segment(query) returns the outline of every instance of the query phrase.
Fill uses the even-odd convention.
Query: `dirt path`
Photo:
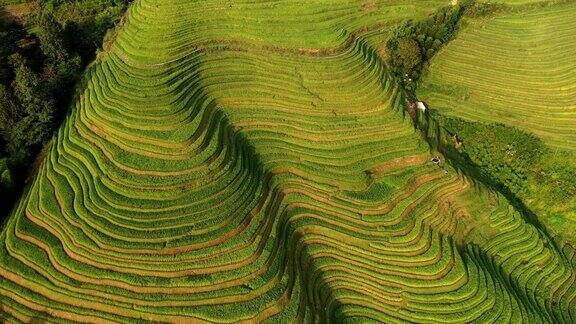
[[[423,154],[425,155],[420,155],[403,157],[386,162],[382,164],[371,167],[368,171],[372,174],[381,174],[399,168],[416,165],[423,164],[431,157],[427,154]]]

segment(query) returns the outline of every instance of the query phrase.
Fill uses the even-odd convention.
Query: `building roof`
[[[423,102],[419,101],[418,103],[417,101],[417,108],[422,111],[425,111],[427,107],[426,106]]]

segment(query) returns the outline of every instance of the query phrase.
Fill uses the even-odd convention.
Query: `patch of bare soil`
[[[5,18],[16,22],[21,24],[25,24],[27,16],[29,15],[37,9],[38,5],[37,1],[30,1],[32,2],[27,2],[19,4],[8,5],[4,7],[5,14]]]
[[[364,12],[374,12],[378,10],[379,8],[379,4],[377,0],[363,0],[361,4],[361,10]]]
[[[371,174],[380,174],[385,173],[392,170],[409,166],[419,165],[428,162],[429,158],[429,155],[425,154],[423,155],[409,156],[400,158],[386,162],[382,164],[371,167],[367,172]]]

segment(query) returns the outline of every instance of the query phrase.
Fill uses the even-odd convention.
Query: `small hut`
[[[419,111],[425,112],[427,108],[425,104],[423,102],[419,101],[417,103],[417,107]]]

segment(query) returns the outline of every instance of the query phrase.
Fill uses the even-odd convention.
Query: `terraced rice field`
[[[420,96],[433,107],[445,113],[475,121],[506,123],[534,133],[546,141],[551,147],[574,152],[576,148],[576,53],[576,4],[569,3],[525,12],[503,14],[487,20],[471,21],[465,30],[438,55],[434,59],[427,77],[423,83]]]
[[[401,112],[404,101],[377,53],[391,25],[403,19],[422,17],[444,3],[436,1],[359,2],[337,6],[331,1],[311,1],[296,7],[274,2],[237,2],[177,0],[141,0],[134,3],[112,49],[87,72],[85,88],[48,151],[32,185],[7,224],[0,239],[0,318],[12,322],[42,319],[52,322],[178,322],[189,321],[232,322],[350,322],[354,321],[415,322],[574,322],[576,318],[576,277],[574,255],[561,251],[542,231],[527,222],[504,198],[474,183],[447,166],[435,165],[427,145]]]

